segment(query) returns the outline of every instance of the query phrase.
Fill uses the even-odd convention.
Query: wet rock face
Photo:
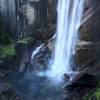
[[[39,52],[36,54],[32,60],[32,65],[34,66],[33,70],[38,70],[43,71],[47,69],[49,65],[47,64],[49,64],[49,60],[51,57],[51,52],[49,48],[48,48],[46,44],[45,46],[41,48]]]
[[[81,28],[82,28],[81,32],[82,30],[81,34],[82,32],[81,36],[81,39],[88,41],[92,41],[96,42],[100,41],[100,27],[99,29],[100,23],[100,5],[99,7],[100,3],[100,0],[85,0],[85,5],[84,14],[84,18],[87,18],[85,17],[90,16],[87,21],[83,24]]]
[[[100,47],[99,43],[100,39],[100,0],[85,0],[85,4],[84,13],[83,20],[87,18],[88,18],[86,22],[83,23],[80,30],[81,30],[80,39],[84,41],[86,41],[84,45],[84,43],[79,43],[81,44],[78,48],[77,53],[77,57],[76,57],[78,65],[79,66],[83,69],[85,68],[89,68],[89,71],[90,69],[93,74],[93,70],[98,71],[100,71],[100,70],[97,70],[100,68],[99,66],[100,64],[98,65],[95,64],[99,63],[100,59],[99,60],[100,54]]]
[[[57,0],[48,0],[48,8],[49,20],[48,19],[49,23],[50,26],[56,23],[57,11],[56,13]]]
[[[95,49],[96,51],[96,49],[93,43],[89,42],[86,42],[82,41],[82,43],[81,41],[77,47],[76,60],[77,65],[80,66],[82,67],[80,68],[84,68],[91,67],[92,64],[93,66],[93,62],[96,58]]]
[[[77,66],[80,70],[84,70],[84,69],[88,68],[88,72],[92,73],[90,74],[94,74],[98,73],[99,76],[100,74],[100,62],[99,64],[100,60],[99,58],[100,56],[100,52],[99,54],[100,48],[100,43],[99,42],[97,43],[91,42],[87,42],[83,41],[79,43],[77,47],[76,60],[75,58]]]

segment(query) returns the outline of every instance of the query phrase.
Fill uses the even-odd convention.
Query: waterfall
[[[70,72],[74,71],[72,69],[73,65],[72,67],[72,59],[75,52],[75,48],[77,43],[80,24],[81,24],[82,17],[84,5],[84,0],[58,0],[57,11],[58,16],[57,19],[57,27],[55,44],[54,55],[53,63],[50,68],[47,72],[47,75],[50,79],[59,83],[60,82],[62,82],[64,73],[66,73],[70,75]]]

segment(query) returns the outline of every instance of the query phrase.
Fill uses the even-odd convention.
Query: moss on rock
[[[34,40],[30,37],[26,37],[24,38],[23,38],[19,40],[18,39],[18,43],[27,44],[33,41]]]

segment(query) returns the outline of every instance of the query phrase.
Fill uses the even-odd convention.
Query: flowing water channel
[[[55,48],[53,54],[53,63],[50,68],[47,72],[48,77],[53,81],[58,82],[56,83],[60,82],[59,83],[63,81],[63,77],[64,73],[70,74],[73,70],[74,65],[73,62],[73,56],[75,53],[75,49],[78,39],[79,34],[79,30],[82,18],[84,5],[84,0],[58,0],[57,11],[58,15],[57,16],[57,29],[56,33]]]

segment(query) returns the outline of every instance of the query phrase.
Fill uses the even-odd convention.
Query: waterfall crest
[[[78,37],[78,32],[81,22],[83,12],[84,4],[84,0],[58,0],[57,11],[57,27],[55,45],[53,60],[53,63],[50,68],[47,72],[47,76],[52,80],[58,82],[62,82],[63,77],[64,73],[70,74],[70,73],[72,70],[72,58],[75,52],[75,48],[77,43]]]

